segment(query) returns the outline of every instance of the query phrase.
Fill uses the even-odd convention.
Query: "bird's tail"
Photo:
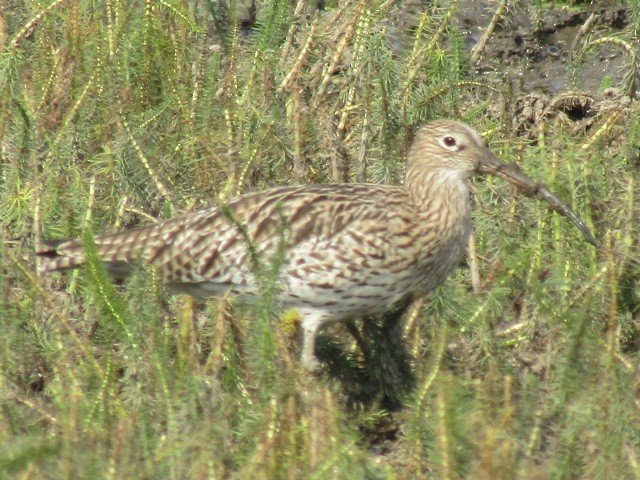
[[[152,224],[151,226],[115,233],[98,236],[94,238],[95,246],[98,255],[109,271],[117,276],[126,275],[130,270],[132,264],[155,237]],[[46,274],[51,272],[79,268],[86,262],[85,244],[82,238],[76,239],[44,242],[36,252],[41,261],[38,268],[39,273]]]
[[[60,240],[56,241],[45,241],[36,251],[36,255],[40,257],[40,263],[37,270],[44,275],[51,272],[79,268],[84,264],[85,260],[84,248],[82,242],[78,240]]]

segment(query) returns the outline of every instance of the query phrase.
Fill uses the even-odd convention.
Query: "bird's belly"
[[[335,278],[331,281],[324,280],[320,282],[302,281],[295,277],[283,278],[281,284],[281,299],[283,306],[287,309],[314,310],[323,312],[327,322],[343,320],[359,316],[367,316],[382,313],[393,307],[415,290],[415,277],[409,273],[401,276],[387,275],[382,275],[364,280]]]

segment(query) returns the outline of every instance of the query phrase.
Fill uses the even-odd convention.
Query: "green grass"
[[[640,361],[640,276],[638,251],[640,115],[635,100],[599,110],[589,127],[580,129],[557,115],[539,116],[522,131],[512,130],[521,100],[497,78],[475,79],[462,38],[447,6],[407,18],[403,4],[364,1],[331,3],[321,15],[277,0],[259,4],[257,28],[249,36],[234,27],[248,6],[210,2],[24,2],[11,0],[0,14],[0,478],[257,478],[315,479],[474,478],[640,478],[640,409],[637,365]],[[143,267],[122,285],[113,285],[94,254],[82,272],[37,276],[34,246],[43,239],[81,236],[86,228],[98,233],[167,218],[222,199],[274,185],[334,181],[401,182],[406,149],[418,124],[439,117],[461,118],[485,132],[492,149],[556,191],[594,230],[603,243],[596,249],[588,245],[568,221],[537,200],[522,198],[498,178],[477,179],[473,192],[478,292],[472,292],[469,269],[463,266],[421,306],[414,307],[400,325],[391,315],[357,325],[369,354],[365,363],[358,344],[342,325],[328,331],[318,346],[329,362],[329,373],[320,379],[307,377],[298,366],[289,322],[283,320],[272,292],[278,259],[264,259],[264,297],[254,306],[242,308],[213,300],[203,303],[168,294]],[[606,40],[624,49],[638,47],[628,40]]]

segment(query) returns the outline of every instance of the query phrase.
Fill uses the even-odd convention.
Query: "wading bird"
[[[333,184],[281,187],[241,196],[228,202],[225,207],[215,206],[153,225],[95,237],[98,254],[109,270],[121,275],[139,258],[154,267],[159,279],[173,289],[201,297],[229,294],[246,298],[261,294],[252,264],[255,258],[271,258],[284,240],[284,255],[278,279],[279,299],[285,309],[294,309],[300,315],[303,332],[302,361],[309,370],[319,367],[314,350],[317,331],[330,323],[379,314],[396,307],[415,294],[427,294],[441,284],[461,260],[472,228],[468,180],[475,174],[488,174],[501,177],[529,195],[539,195],[572,221],[592,245],[597,243],[584,223],[544,185],[534,182],[515,165],[502,163],[486,146],[476,130],[458,121],[438,120],[423,126],[418,132],[409,151],[404,184],[400,186],[372,184]],[[43,273],[80,267],[85,261],[83,241],[79,239],[48,244],[37,252],[43,258],[40,269]]]

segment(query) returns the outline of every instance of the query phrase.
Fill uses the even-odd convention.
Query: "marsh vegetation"
[[[362,0],[318,4],[270,0],[255,5],[211,0],[142,2],[66,0],[31,2],[5,0],[0,10],[0,478],[243,478],[269,479],[516,478],[640,478],[640,270],[638,245],[640,144],[640,113],[637,102],[640,2],[430,2]],[[319,345],[330,365],[322,378],[309,378],[298,366],[292,346],[296,319],[279,309],[270,287],[259,304],[248,308],[168,294],[143,267],[122,284],[114,284],[94,257],[85,270],[43,277],[36,274],[35,247],[39,242],[119,229],[163,219],[268,186],[317,182],[401,182],[406,151],[417,126],[437,117],[459,118],[481,130],[493,150],[557,192],[598,236],[600,247],[589,246],[567,220],[495,178],[480,178],[473,187],[475,239],[467,261],[424,303],[416,304],[399,324],[390,316],[355,322],[361,343],[342,325],[327,331]]]

